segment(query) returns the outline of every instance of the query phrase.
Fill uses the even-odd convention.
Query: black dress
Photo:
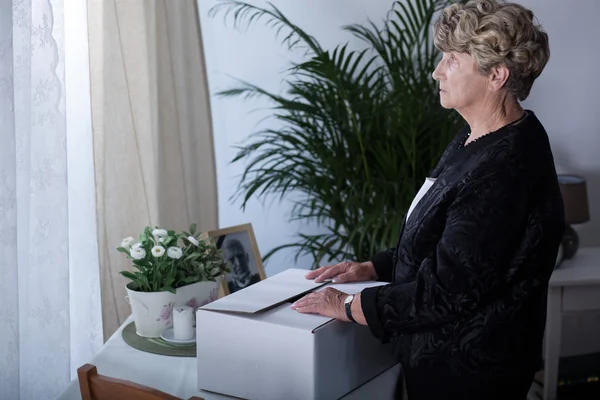
[[[548,136],[533,112],[527,110],[527,116],[518,124],[505,127],[465,145],[469,128],[465,127],[450,143],[431,175],[436,181],[419,202],[405,223],[396,247],[379,253],[372,258],[379,279],[390,284],[364,290],[361,295],[362,309],[371,332],[384,342],[391,341],[403,370],[410,400],[449,399],[524,400],[534,374],[541,366],[542,343],[546,317],[547,288],[565,227],[563,205]]]

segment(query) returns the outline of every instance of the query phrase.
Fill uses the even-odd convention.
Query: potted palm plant
[[[317,234],[298,233],[298,239],[273,249],[264,256],[265,260],[282,248],[296,248],[296,256],[311,254],[315,267],[323,261],[348,259],[365,260],[380,250],[394,245],[405,215],[416,192],[463,121],[457,113],[444,110],[439,104],[437,83],[430,77],[441,55],[434,45],[430,34],[433,16],[452,0],[397,0],[380,24],[351,25],[343,28],[355,39],[365,44],[364,50],[352,51],[343,43],[332,49],[325,49],[315,38],[295,24],[273,5],[263,8],[236,0],[223,0],[210,10],[211,16],[225,10],[225,16],[233,16],[235,25],[241,27],[263,20],[283,37],[283,44],[292,49],[305,49],[306,60],[290,63],[285,79],[288,89],[284,94],[273,93],[251,83],[243,82],[237,87],[219,93],[224,96],[265,97],[273,103],[271,118],[275,123],[251,135],[246,143],[239,147],[233,162],[245,162],[245,168],[234,200],[241,199],[243,209],[251,198],[273,195],[283,198],[293,193],[295,199],[291,220],[313,220],[324,229]]]
[[[219,285],[225,274],[231,271],[220,250],[213,244],[205,233],[196,233],[196,226],[192,224],[189,231],[180,233],[155,227],[145,227],[137,242],[133,237],[126,237],[117,249],[132,260],[133,271],[120,271],[122,275],[130,280],[126,286],[129,302],[131,306],[137,334],[146,337],[159,337],[164,330],[172,326],[172,312],[174,307],[187,305],[195,309],[214,300],[218,297]]]

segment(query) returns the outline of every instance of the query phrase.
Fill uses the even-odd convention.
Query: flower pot
[[[144,337],[160,337],[164,330],[172,326],[172,311],[175,304],[175,294],[170,292],[141,292],[131,289],[132,284],[125,285],[128,294],[127,299],[131,307],[137,335]]]
[[[193,283],[176,289],[176,293],[166,292],[141,292],[133,290],[131,284],[126,285],[126,289],[128,294],[127,299],[131,307],[137,335],[145,337],[160,337],[164,330],[172,327],[172,313],[174,307],[183,306],[189,306],[195,309],[211,302],[217,299],[220,285],[222,277],[215,282],[210,281]]]
[[[222,278],[218,278],[216,282],[208,281],[194,283],[176,289],[175,300],[175,306],[188,306],[195,309],[211,302],[217,299],[220,285]]]

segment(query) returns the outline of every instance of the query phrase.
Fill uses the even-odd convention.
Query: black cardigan
[[[362,309],[371,332],[384,342],[391,341],[403,368],[415,371],[442,371],[445,376],[466,376],[481,372],[502,376],[539,369],[546,315],[547,288],[565,227],[563,205],[548,136],[533,111],[517,125],[510,125],[464,145],[469,127],[465,127],[450,143],[431,175],[437,179],[405,222],[396,247],[379,253],[372,258],[379,279],[391,284],[363,290],[361,297]]]

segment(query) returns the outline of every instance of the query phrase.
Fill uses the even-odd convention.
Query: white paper
[[[327,286],[348,294],[356,294],[367,288],[379,286],[389,284],[388,282],[370,281],[364,282],[339,283],[331,283],[327,285]],[[324,289],[325,288],[320,288],[316,291]]]

